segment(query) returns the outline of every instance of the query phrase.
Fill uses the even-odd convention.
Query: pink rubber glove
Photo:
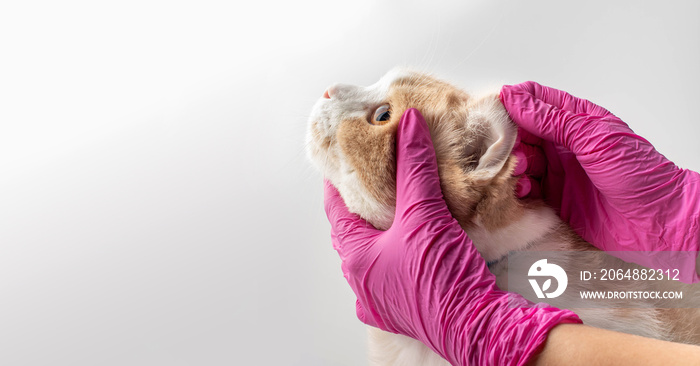
[[[547,163],[532,160],[527,163],[536,165],[543,174],[541,188],[543,197],[576,232],[589,242],[606,251],[650,251],[645,254],[627,257],[637,263],[654,268],[680,268],[683,282],[697,282],[696,260],[700,246],[700,174],[679,168],[654,149],[648,141],[637,135],[621,120],[603,108],[586,100],[577,98],[565,92],[530,82],[502,87],[500,98],[514,122],[536,138],[523,134],[523,140],[541,145]],[[648,253],[652,251],[674,251],[682,253]]]
[[[571,311],[552,308],[545,304],[532,304],[518,295],[501,291],[496,287],[495,278],[488,270],[484,260],[448,210],[441,191],[435,155],[427,125],[417,109],[409,109],[403,116],[398,128],[396,147],[397,171],[397,190],[396,215],[392,227],[386,231],[378,230],[356,215],[349,212],[337,190],[327,181],[325,189],[325,207],[332,229],[333,245],[340,255],[344,274],[357,297],[357,316],[365,323],[390,332],[399,333],[420,340],[454,365],[524,365],[542,346],[550,329],[560,323],[581,323],[580,319]]]

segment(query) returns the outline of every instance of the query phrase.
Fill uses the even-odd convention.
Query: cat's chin
[[[336,185],[349,211],[357,214],[376,228],[382,230],[386,230],[392,225],[395,214],[395,206],[391,206],[379,203],[376,199],[370,198],[371,196],[360,182],[360,179],[350,179]]]

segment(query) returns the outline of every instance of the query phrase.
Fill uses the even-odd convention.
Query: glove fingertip
[[[516,188],[516,196],[519,198],[523,198],[529,195],[530,194],[532,185],[529,178],[526,176],[521,176],[517,183]]]
[[[397,149],[407,152],[414,150],[414,154],[405,155],[406,158],[410,158],[419,153],[425,152],[434,155],[432,140],[428,126],[422,114],[416,108],[410,108],[404,112],[398,127],[397,140]]]
[[[503,101],[511,96],[515,93],[526,93],[532,95],[536,95],[536,90],[543,88],[539,83],[532,81],[526,81],[521,83],[512,85],[504,85],[501,89],[500,97],[502,101]]]
[[[515,157],[517,159],[517,163],[512,173],[513,176],[517,176],[521,175],[525,173],[528,167],[528,161],[525,153],[520,145],[513,149],[512,153]]]
[[[397,180],[406,178],[411,175],[437,174],[437,161],[429,129],[425,120],[418,110],[411,108],[405,112],[399,124],[397,135],[396,149],[397,169]]]

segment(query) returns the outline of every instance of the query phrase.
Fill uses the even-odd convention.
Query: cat
[[[517,138],[517,130],[495,92],[473,96],[448,83],[426,74],[403,68],[395,68],[370,87],[336,84],[328,88],[313,107],[307,131],[307,152],[310,159],[339,191],[350,211],[358,214],[379,229],[387,229],[393,221],[395,205],[395,177],[394,140],[399,120],[406,109],[415,108],[421,112],[430,130],[436,154],[442,190],[449,209],[471,239],[496,276],[498,286],[507,291],[508,254],[517,251],[562,251],[557,263],[574,274],[588,268],[638,268],[614,258],[594,256],[582,262],[580,254],[599,251],[577,235],[543,201],[518,199],[515,194],[517,179],[511,174],[517,162],[512,150]],[[585,302],[573,310],[589,325],[660,339],[700,345],[700,309],[656,309],[653,301],[621,299],[606,307],[586,306]],[[369,355],[373,365],[449,365],[446,361],[417,340],[369,327]],[[676,282],[669,285],[698,295],[698,288]],[[603,282],[601,290],[612,289],[613,282]],[[560,301],[573,300],[565,294]]]

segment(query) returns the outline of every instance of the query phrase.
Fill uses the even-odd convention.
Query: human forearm
[[[529,365],[543,366],[558,365],[700,365],[700,347],[689,345],[658,340],[612,331],[596,328],[581,324],[560,324],[550,331],[542,352],[531,361]]]

